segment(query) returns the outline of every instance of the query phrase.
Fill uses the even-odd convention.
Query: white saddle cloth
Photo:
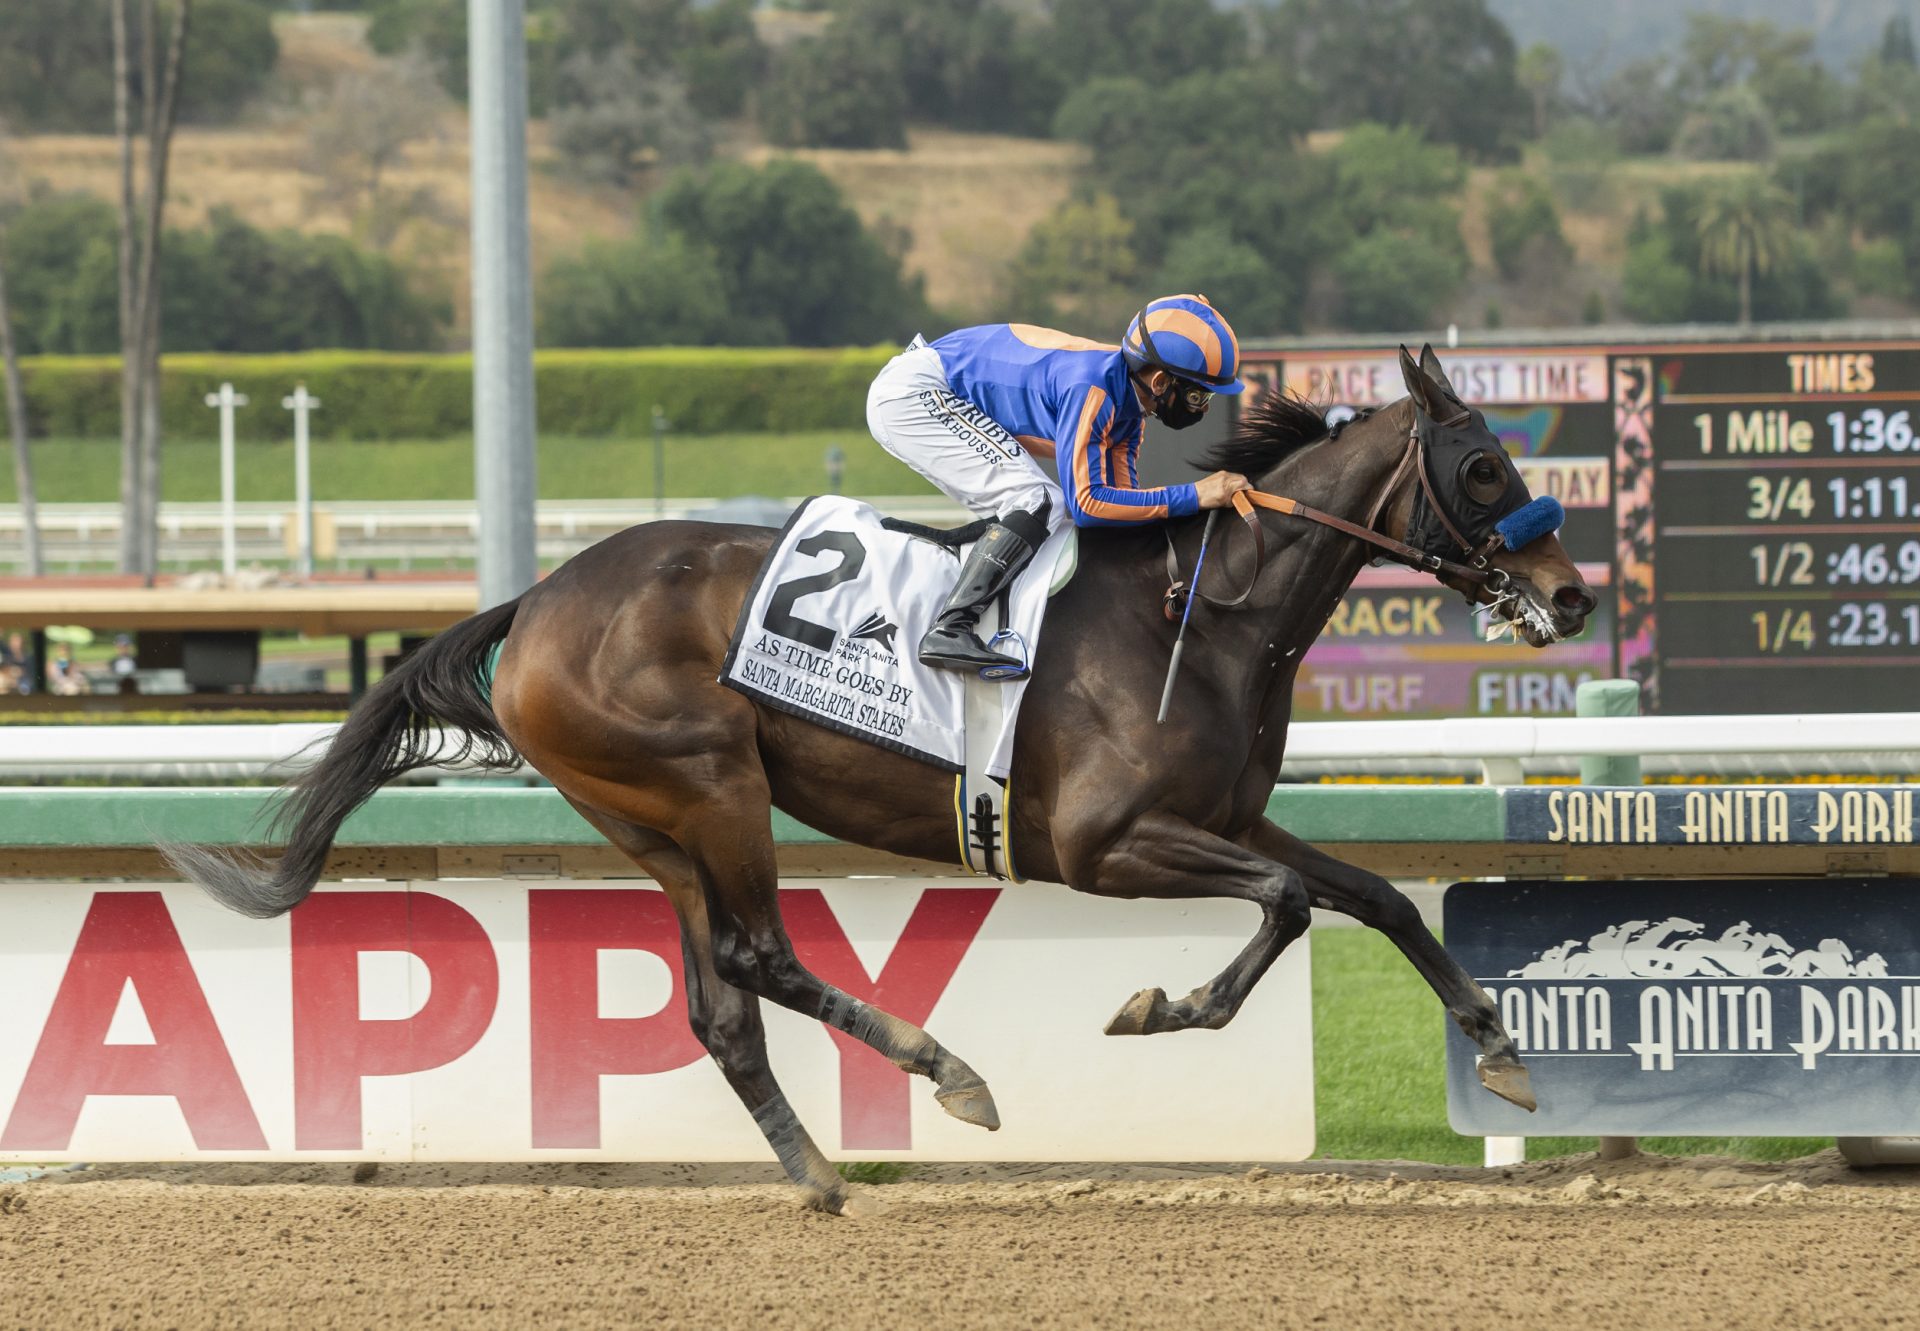
[[[736,627],[719,681],[766,704],[958,773],[966,767],[966,673],[922,666],[915,649],[951,590],[965,554],[882,526],[880,513],[867,504],[835,495],[813,498],[796,511],[764,563]],[[1007,598],[1011,633],[995,649],[1032,663],[1055,564],[1071,544],[1072,528],[1063,526],[1044,543]],[[1024,678],[987,686],[1002,691],[1002,705],[985,770],[990,777],[1007,778],[1019,706],[1028,681]]]

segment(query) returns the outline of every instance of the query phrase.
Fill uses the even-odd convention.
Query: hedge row
[[[535,354],[538,423],[542,433],[637,437],[651,432],[653,408],[660,405],[676,433],[703,433],[857,428],[863,425],[866,387],[894,348],[827,350],[670,348],[619,350],[555,350]],[[323,406],[311,417],[315,437],[362,440],[448,437],[472,430],[472,363],[471,356],[364,352],[317,352],[279,355],[180,355],[163,358],[161,379],[163,430],[177,437],[212,437],[217,423],[204,398],[227,381],[250,400],[236,415],[242,438],[282,438],[291,434],[291,415],[280,403],[302,381]],[[38,437],[116,437],[120,429],[120,375],[117,357],[45,357],[23,359],[23,376],[33,432]]]

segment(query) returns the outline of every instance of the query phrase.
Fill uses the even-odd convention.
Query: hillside
[[[865,223],[922,278],[934,309],[962,320],[1005,311],[1005,271],[1033,227],[1068,198],[1084,157],[1073,144],[922,128],[910,133],[908,149],[799,151],[839,186]],[[346,14],[285,15],[276,20],[282,52],[271,95],[230,128],[185,127],[176,139],[169,221],[192,225],[222,206],[261,226],[346,232],[347,218],[321,201],[308,147],[308,132],[334,80],[382,61],[365,45],[363,20]],[[1485,212],[1500,173],[1476,167],[1456,202],[1473,271],[1434,319],[1467,327],[1569,324],[1591,315],[1596,296],[1604,316],[1617,319],[1626,232],[1636,213],[1654,206],[1663,186],[1755,168],[1661,156],[1610,160],[1603,171],[1557,166],[1537,144],[1529,148],[1522,169],[1551,186],[1574,257],[1571,264],[1505,281],[1494,272]],[[410,147],[388,178],[399,189],[429,191],[433,205],[399,235],[393,251],[455,308],[453,339],[463,341],[468,297],[468,126],[463,110],[447,102],[431,137]],[[583,185],[562,173],[544,122],[530,127],[532,233],[536,266],[576,252],[590,239],[626,236],[645,203],[643,193]],[[110,135],[13,136],[8,149],[22,180],[114,198],[118,149]],[[1493,0],[1516,25],[1521,42],[1550,37],[1598,52],[1629,27],[1622,14],[1653,10],[1649,0],[1580,9],[1540,0]],[[1878,26],[1901,0],[1801,0],[1821,20],[1823,36],[1843,44]],[[775,155],[748,126],[733,124],[722,135],[721,152],[758,163]],[[1721,9],[1751,16],[1787,10],[1789,0],[1726,0]],[[1308,332],[1331,326],[1328,308],[1308,299]],[[1339,140],[1336,131],[1312,136],[1318,150]],[[1661,22],[1680,22],[1663,8]]]
[[[1610,0],[1604,4],[1574,4],[1561,0],[1490,0],[1488,7],[1508,25],[1520,46],[1541,42],[1561,48],[1570,68],[1604,72],[1635,59],[1675,51],[1691,13],[1710,13],[1731,18],[1771,21],[1783,29],[1811,29],[1819,57],[1836,73],[1851,68],[1863,54],[1876,47],[1886,22],[1897,14],[1914,12],[1910,0],[1690,0],[1684,5],[1667,0]]]
[[[1001,270],[1033,224],[1065,198],[1080,151],[1072,145],[936,131],[914,132],[909,151],[802,151],[844,190],[866,224],[903,249],[909,269],[924,275],[934,305],[966,314],[988,306]],[[284,15],[275,22],[282,49],[272,102],[257,107],[238,127],[182,127],[175,138],[168,222],[194,225],[222,206],[261,226],[344,232],[348,222],[315,199],[320,182],[308,167],[307,131],[319,101],[340,75],[381,61],[363,42],[364,20],[347,14]],[[431,190],[434,215],[409,227],[394,248],[454,303],[456,338],[465,332],[468,295],[469,132],[463,110],[449,106],[430,139],[412,146],[389,177],[394,188]],[[641,200],[623,191],[585,186],[559,173],[544,123],[535,121],[529,131],[531,228],[536,268],[590,240],[630,232]],[[108,135],[13,135],[6,146],[22,182],[116,198],[118,145]],[[751,137],[738,137],[722,149],[756,162],[773,154]]]
[[[315,200],[321,182],[308,168],[307,132],[316,103],[339,75],[380,61],[362,41],[364,21],[353,14],[288,15],[275,21],[282,49],[271,102],[257,107],[233,127],[182,126],[175,135],[167,219],[170,225],[195,225],[214,209],[226,206],[257,226],[345,233],[347,221]],[[429,140],[411,146],[389,178],[397,188],[432,190],[433,216],[408,228],[396,243],[395,251],[454,303],[456,336],[465,328],[468,299],[469,134],[465,113],[451,108],[441,118]],[[532,240],[537,263],[576,250],[587,237],[624,235],[631,226],[632,202],[616,194],[580,187],[554,174],[543,126],[535,124],[530,134]],[[25,134],[8,137],[7,150],[21,183],[90,193],[111,201],[118,196],[117,144],[111,135]]]

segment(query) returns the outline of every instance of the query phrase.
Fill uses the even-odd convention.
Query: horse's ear
[[[1405,385],[1417,412],[1429,419],[1437,419],[1443,414],[1439,407],[1439,389],[1415,361],[1404,343],[1399,349],[1399,359]]]
[[[1452,398],[1458,401],[1461,397],[1446,375],[1439,358],[1430,344],[1425,344],[1422,349],[1419,361],[1419,367],[1425,375],[1436,383]]]

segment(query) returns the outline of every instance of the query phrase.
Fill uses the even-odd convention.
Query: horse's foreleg
[[[749,1112],[808,1206],[838,1214],[847,1208],[847,1186],[806,1131],[781,1090],[770,1067],[758,997],[721,981],[714,969],[706,908],[693,864],[669,839],[651,830],[613,820],[589,808],[575,805],[612,843],[660,883],[680,920],[689,1026]]]
[[[1441,999],[1452,1019],[1483,1054],[1478,1069],[1480,1078],[1490,1091],[1530,1111],[1536,1107],[1528,1074],[1491,998],[1442,946],[1411,901],[1385,878],[1332,857],[1263,818],[1245,840],[1250,848],[1296,870],[1304,880],[1313,905],[1348,915],[1391,939]]]
[[[1069,859],[1068,881],[1075,889],[1097,895],[1125,898],[1183,899],[1229,897],[1253,902],[1262,912],[1261,924],[1254,936],[1222,973],[1179,1000],[1169,1000],[1161,989],[1142,990],[1127,1002],[1106,1027],[1106,1034],[1147,1034],[1191,1028],[1218,1029],[1231,1021],[1258,980],[1286,948],[1305,931],[1311,917],[1301,876],[1287,867],[1202,830],[1172,815],[1154,813],[1141,816],[1122,834],[1079,864]]]

